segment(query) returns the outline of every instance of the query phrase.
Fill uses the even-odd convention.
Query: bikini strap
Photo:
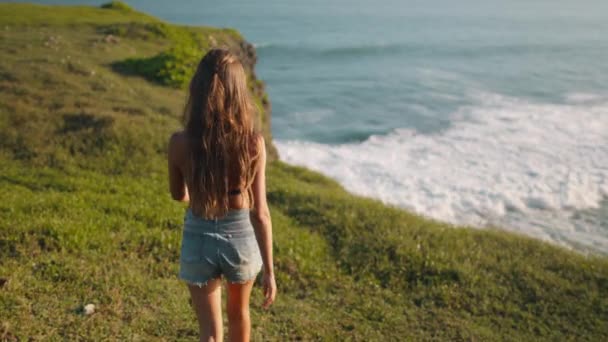
[[[241,194],[241,190],[239,189],[235,189],[231,190],[227,193],[230,195],[237,195]]]

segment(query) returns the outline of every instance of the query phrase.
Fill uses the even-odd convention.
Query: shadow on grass
[[[40,178],[30,181],[26,181],[22,179],[18,179],[7,176],[2,175],[0,178],[0,183],[7,183],[18,186],[24,187],[28,189],[33,192],[38,192],[51,190],[59,192],[72,192],[77,191],[75,187],[71,185],[58,182],[54,179],[47,179],[47,180]]]
[[[69,114],[63,115],[64,122],[63,126],[60,130],[60,133],[65,133],[76,132],[84,130],[92,129],[94,133],[98,133],[112,125],[114,120],[110,117],[97,117],[93,115],[82,112],[82,113],[73,114]]]
[[[112,70],[120,74],[128,76],[140,76],[149,81],[164,85],[164,79],[160,77],[159,72],[168,60],[166,55],[161,53],[161,54],[151,57],[145,58],[129,58],[125,60],[111,63],[110,66]]]

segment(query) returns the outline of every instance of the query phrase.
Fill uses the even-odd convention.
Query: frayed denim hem
[[[226,277],[227,281],[234,284],[238,283],[240,284],[244,284],[252,280],[255,280],[262,269],[262,265],[260,265],[260,266],[256,268],[256,271],[250,272],[245,274],[245,276],[237,276],[237,278],[242,279],[244,280],[231,280]]]
[[[200,288],[201,288],[207,285],[210,280],[219,279],[223,280],[224,278],[228,282],[232,284],[244,284],[248,282],[256,279],[261,269],[256,272],[253,273],[247,277],[243,277],[243,280],[231,280],[224,276],[225,275],[220,275],[219,277],[211,278],[205,281],[201,282],[192,280],[182,276],[179,276],[179,279],[190,285],[196,286]]]
[[[243,277],[243,280],[233,280],[225,279],[229,282],[233,284],[244,284],[256,279],[259,273],[259,270],[258,272],[253,274],[248,277]]]
[[[178,278],[186,283],[190,285],[196,286],[200,288],[201,288],[207,285],[207,283],[211,280],[221,278],[221,276],[213,278],[208,279],[202,282],[193,280],[188,278],[181,275],[179,275]]]

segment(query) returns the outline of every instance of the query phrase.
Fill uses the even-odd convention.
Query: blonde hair
[[[235,55],[224,49],[212,49],[202,58],[190,83],[188,95],[184,112],[185,129],[190,145],[192,171],[191,174],[193,187],[190,191],[190,202],[194,214],[208,218],[223,217],[229,211],[229,181],[234,180],[239,185],[244,184],[246,191],[240,191],[247,196],[248,203],[253,204],[251,185],[255,176],[255,163],[259,155],[257,147],[257,134],[254,130],[253,120],[254,108],[247,85],[247,78],[243,66]]]

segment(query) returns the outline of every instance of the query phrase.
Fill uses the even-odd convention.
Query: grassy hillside
[[[251,87],[261,112],[259,121],[270,143],[269,104],[254,71],[255,53],[236,31],[175,26],[119,5],[104,8],[0,4],[0,340],[196,340],[197,325],[188,301],[187,288],[176,278],[184,207],[169,198],[165,156],[169,134],[180,127],[180,114],[185,94],[180,81],[188,74],[191,59],[212,46],[225,45],[239,53],[247,64]],[[337,184],[319,174],[272,160],[268,170],[268,193],[274,225],[278,300],[269,312],[261,310],[261,290],[255,287],[252,306],[254,340],[575,340],[608,341],[608,259],[583,255],[507,232],[450,227],[346,192]],[[82,306],[93,302],[98,310],[90,316],[83,315]]]
[[[138,173],[159,169],[158,162],[148,156],[157,155],[165,149],[165,137],[180,126],[179,122],[185,98],[184,81],[193,71],[203,52],[214,46],[227,47],[239,55],[244,62],[260,114],[257,123],[270,142],[269,102],[263,96],[263,84],[256,79],[254,71],[255,53],[252,46],[244,41],[236,31],[227,29],[201,28],[169,25],[157,19],[131,10],[84,7],[53,7],[17,4],[0,4],[0,41],[1,45],[0,88],[2,94],[0,126],[0,148],[7,156],[29,161],[37,165],[63,166],[74,163],[85,168],[93,167],[111,173],[128,171]],[[277,155],[273,147],[269,145],[272,156]]]

